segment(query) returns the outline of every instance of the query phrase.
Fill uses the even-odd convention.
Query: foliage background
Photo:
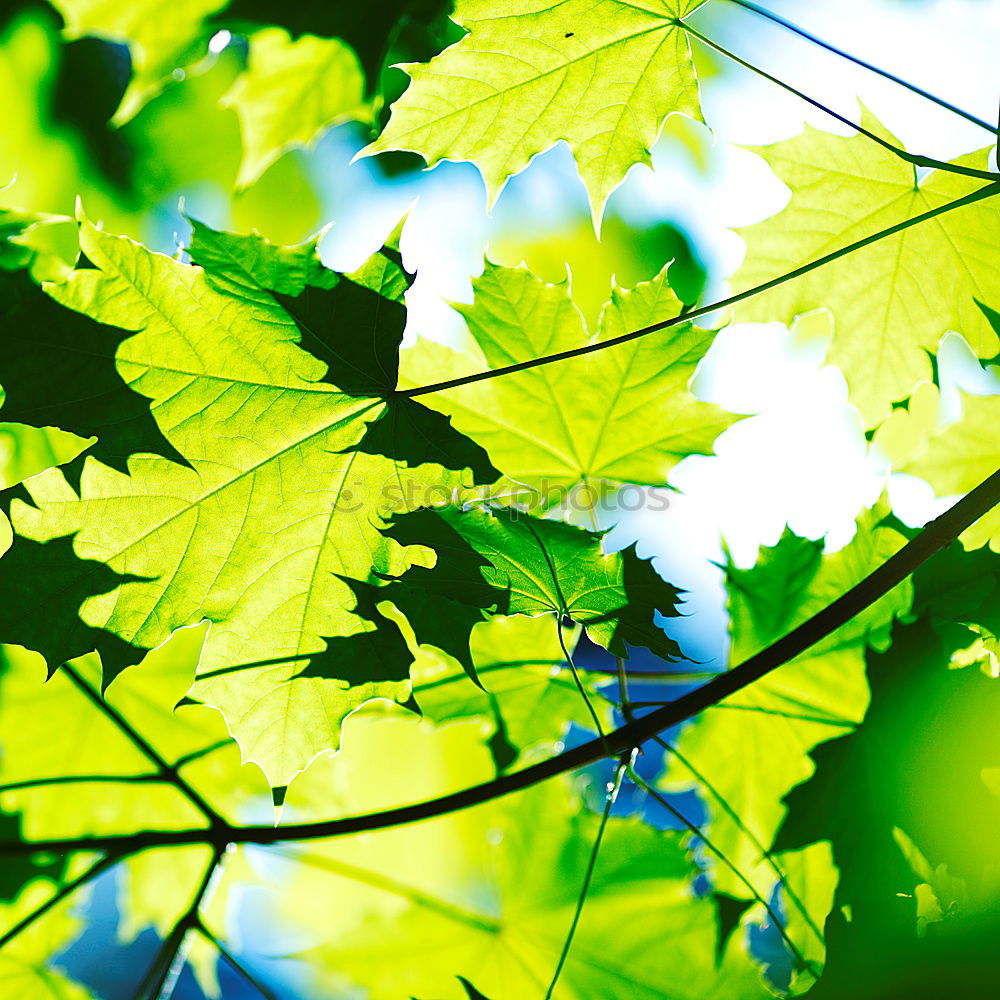
[[[0,15],[0,76],[6,119],[0,138],[0,177],[12,177],[1,202],[23,210],[73,216],[79,196],[89,217],[162,253],[191,245],[184,212],[219,229],[256,230],[279,244],[297,243],[333,221],[319,248],[327,266],[351,271],[382,245],[408,210],[399,248],[418,280],[408,294],[407,336],[461,345],[468,334],[453,301],[469,302],[484,250],[496,263],[527,266],[545,280],[559,281],[570,267],[572,296],[592,327],[611,289],[612,274],[625,289],[653,278],[672,256],[676,284],[713,300],[740,261],[742,242],[732,231],[772,216],[788,195],[759,158],[734,144],[758,146],[796,135],[804,122],[846,135],[828,119],[700,48],[697,56],[707,128],[683,118],[669,119],[649,170],[639,166],[611,199],[599,242],[593,232],[585,193],[565,147],[543,154],[511,182],[489,216],[481,178],[471,165],[445,163],[425,175],[406,153],[351,161],[385,117],[377,108],[326,132],[312,148],[288,151],[248,184],[237,111],[220,105],[245,64],[246,42],[217,35],[210,54],[113,131],[107,127],[129,79],[122,47],[89,37],[69,42],[49,4],[11,2]],[[684,617],[664,624],[702,670],[729,663],[725,574],[717,564],[732,559],[730,576],[755,564],[759,546],[795,545],[784,526],[809,539],[825,537],[828,554],[851,542],[857,513],[879,500],[888,471],[884,455],[872,449],[838,371],[824,365],[829,330],[820,314],[787,329],[779,324],[741,325],[723,330],[696,379],[696,394],[737,414],[752,414],[717,441],[714,455],[689,457],[672,471],[668,511],[596,512],[614,550],[636,542],[665,578],[688,591]],[[925,879],[941,902],[949,892],[935,881],[996,865],[988,840],[954,832],[988,825],[996,809],[973,783],[953,785],[955,774],[993,764],[976,736],[988,723],[992,690],[954,694],[936,673],[905,699],[877,687],[872,741],[895,751],[867,768],[832,751],[816,759],[822,780],[849,790],[852,880],[900,863],[897,836],[887,848],[885,830],[900,825],[936,864],[946,853],[951,867]],[[315,891],[315,873],[261,850],[246,849],[215,906],[246,963],[291,995],[350,995],[343,970],[414,966],[394,952],[402,938],[391,905],[354,939],[314,931],[346,916]],[[991,120],[996,86],[991,74],[1000,14],[988,0],[898,2],[774,6],[825,35]],[[344,812],[373,808],[487,779],[495,768],[478,721],[439,727],[360,718],[345,754],[308,771],[285,806],[293,817],[330,813],[332,786]],[[857,95],[907,146],[946,160],[984,145],[975,129],[719,3],[704,11],[701,30],[854,119]],[[830,970],[828,990],[865,988],[869,996],[915,995],[967,974],[974,986],[994,904],[988,888],[974,918],[932,942],[887,937],[867,950],[894,960],[873,962],[849,939]],[[100,996],[129,996],[170,921],[116,947],[123,874],[109,872],[75,911],[83,931],[54,961]],[[430,888],[446,896],[475,866],[484,831],[516,825],[501,811],[497,825],[460,816],[349,848],[339,863],[392,870],[406,883],[420,869]],[[996,394],[1000,386],[953,333],[941,344],[937,369],[945,415],[959,413],[959,389]],[[546,858],[573,824],[584,824],[580,843],[592,841],[593,822],[553,793],[527,837],[526,856]],[[39,435],[5,424],[9,481],[48,464],[65,444],[57,434]],[[667,791],[672,807],[700,826],[713,813],[703,791],[675,768],[663,775],[654,752],[641,765]],[[889,476],[888,497],[901,521],[918,525],[949,502],[909,476]],[[778,987],[788,986],[793,967],[767,919],[738,933]],[[548,744],[581,741],[591,722],[569,689],[552,709]],[[377,995],[437,995],[457,970],[431,968],[426,983],[388,974],[374,985]],[[431,29],[400,38],[390,60],[424,58],[457,34],[439,19]],[[614,809],[684,832],[677,817],[633,785]],[[943,744],[912,739],[921,710],[946,698],[955,714]],[[211,992],[215,955],[194,954],[173,994],[180,999]],[[725,771],[732,736],[706,718],[689,744]],[[273,815],[265,790],[250,779],[240,819],[265,822]],[[592,768],[577,781],[596,812],[607,769]],[[256,995],[223,961],[217,969],[225,996]],[[614,667],[604,652],[585,644],[576,654],[583,668]],[[865,695],[845,690],[842,710],[851,722],[861,719]],[[3,737],[19,726],[5,681]],[[334,877],[330,895],[358,897],[357,882]],[[817,786],[805,785],[802,816],[818,814]],[[572,888],[583,864],[570,856],[559,880]],[[406,83],[399,71],[385,70],[382,84],[392,96]],[[792,829],[786,847],[809,844],[815,831]],[[167,666],[161,681],[168,695],[185,691]],[[899,639],[884,656],[892,659],[923,637]],[[609,908],[611,927],[643,920],[642,911],[617,917]],[[589,934],[600,941],[602,909],[596,902]],[[49,236],[66,249],[74,237],[56,225]],[[525,934],[543,904],[525,902]],[[632,698],[657,697],[663,689],[636,685]],[[722,984],[718,996],[741,996],[748,986]],[[658,945],[638,940],[636,963]],[[399,774],[386,760],[416,761]],[[155,887],[155,863],[143,875]]]

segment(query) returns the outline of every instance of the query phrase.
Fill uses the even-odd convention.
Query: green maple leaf
[[[417,402],[394,394],[398,377],[399,347],[405,325],[404,295],[414,279],[403,268],[397,248],[386,245],[343,283],[321,264],[318,252],[319,238],[294,247],[278,246],[260,237],[215,231],[193,219],[194,238],[190,250],[193,261],[205,267],[207,280],[220,290],[271,306],[276,299],[297,324],[305,346],[328,364],[338,386],[352,393],[384,395],[386,404],[385,414],[370,424],[356,449],[414,467],[429,465],[450,470],[458,476],[430,476],[429,485],[439,488],[471,481],[477,484],[491,483],[499,477],[484,449],[453,429],[447,417]],[[401,503],[414,494],[412,479],[400,475],[386,499]],[[362,329],[366,336],[346,336],[344,330]]]
[[[414,696],[424,717],[441,726],[480,718],[490,729],[490,740],[508,755],[505,764],[513,763],[521,753],[543,745],[551,747],[564,738],[566,727],[572,722],[591,729],[594,723],[571,677],[566,671],[565,658],[549,617],[496,616],[476,625],[470,636],[471,659],[480,685],[476,685],[450,657],[443,657],[433,647],[433,640],[419,647],[411,673]],[[610,711],[598,701],[594,703],[604,722],[610,723]],[[584,685],[592,688],[595,678],[579,672]],[[569,635],[566,646],[571,649],[577,638]]]
[[[338,746],[339,720],[374,695],[406,701],[411,693],[403,662],[391,679],[352,684],[357,668],[326,656],[322,676],[315,676],[330,637],[371,629],[353,612],[354,596],[343,578],[366,580],[373,571],[399,575],[409,563],[400,546],[379,532],[383,487],[400,475],[399,462],[355,449],[371,423],[386,413],[391,374],[364,353],[357,327],[336,327],[337,312],[311,343],[317,354],[301,350],[297,325],[263,288],[238,297],[209,282],[202,270],[171,260],[82,224],[82,245],[94,268],[76,271],[48,292],[64,305],[134,333],[117,347],[115,366],[130,388],[148,397],[158,428],[189,464],[187,468],[157,455],[133,455],[125,474],[89,457],[83,461],[76,489],[58,469],[33,477],[9,508],[18,539],[0,566],[7,587],[18,587],[14,566],[24,546],[48,546],[71,533],[74,558],[106,565],[122,581],[87,582],[78,622],[76,606],[39,607],[35,614],[62,615],[66,629],[95,629],[134,649],[132,663],[179,627],[211,620],[201,667],[212,676],[196,687],[196,697],[222,708],[247,757],[260,763],[276,786],[282,786],[317,754]],[[375,262],[355,281],[326,272],[322,280],[345,295],[356,315],[358,299],[368,295],[375,315],[385,299],[358,281],[392,282],[385,262]],[[361,372],[372,395],[350,395],[326,380],[328,366],[320,356],[355,378],[359,361],[376,366]],[[242,277],[276,257],[300,261],[314,250],[282,255],[259,247],[259,258]],[[77,637],[78,649],[59,648],[60,656],[77,655],[95,646],[88,634]],[[264,665],[232,673],[223,669],[260,660]],[[437,465],[428,474],[443,482],[450,474]],[[294,290],[299,279],[285,274],[281,286]],[[296,678],[310,662],[314,676]]]
[[[275,160],[291,147],[311,145],[330,126],[350,120],[364,121],[371,119],[371,106],[364,101],[365,81],[361,66],[353,50],[337,38],[327,39],[307,35],[293,41],[282,28],[269,28],[253,33],[249,39],[248,66],[221,100],[223,106],[234,108],[240,119],[243,153],[236,184],[241,187],[254,183]]]
[[[427,404],[451,415],[455,427],[486,448],[493,462],[510,478],[523,485],[545,506],[568,498],[579,486],[594,490],[591,506],[606,498],[607,487],[627,483],[663,486],[672,467],[687,454],[710,454],[715,438],[737,419],[713,404],[699,402],[688,389],[697,366],[714,339],[715,333],[685,324],[608,349],[505,376],[422,396]],[[466,320],[482,359],[425,340],[402,354],[402,385],[425,385],[481,371],[484,365],[495,368],[604,340],[679,314],[683,307],[670,288],[666,268],[653,280],[628,291],[615,288],[595,334],[589,336],[582,317],[563,286],[544,283],[523,268],[505,268],[487,262],[483,275],[473,281],[475,299],[471,306],[456,306]]]
[[[947,422],[941,420],[939,391],[933,384],[925,383],[918,387],[905,409],[896,410],[875,436],[873,446],[890,461],[895,471],[921,477],[931,484],[939,497],[967,493],[1000,468],[1000,450],[996,430],[1000,414],[1000,396],[975,395],[960,390],[962,412],[958,419]],[[1000,551],[1000,512],[994,507],[961,535],[962,542],[971,550],[989,544],[993,551]],[[992,326],[1000,332],[1000,319],[992,311],[982,307]]]
[[[813,773],[809,753],[816,745],[851,730],[862,720],[868,703],[864,658],[867,645],[885,646],[893,618],[909,610],[913,589],[907,580],[841,628],[765,678],[703,713],[677,740],[678,758],[668,753],[668,784],[699,785],[710,811],[712,840],[765,899],[769,897],[778,878],[775,866],[786,876],[784,908],[802,955],[822,965],[824,909],[808,901],[816,895],[829,908],[837,872],[820,859],[796,870],[786,858],[764,858],[786,813],[781,797]],[[855,539],[839,552],[824,557],[821,545],[786,532],[776,546],[763,551],[754,569],[726,566],[732,639],[730,658],[735,665],[761,650],[838,597],[883,562],[903,544],[904,538],[879,523],[890,511],[883,500],[860,518]],[[748,886],[723,865],[716,866],[716,887],[735,898],[747,898]],[[810,985],[813,979],[807,974],[797,989]]]
[[[668,114],[679,112],[700,119],[698,92],[687,35],[675,22],[700,7],[702,0],[537,0],[526,8],[514,7],[502,0],[457,0],[452,18],[469,34],[427,64],[405,64],[412,84],[395,105],[388,126],[367,151],[407,150],[417,152],[432,166],[442,159],[472,161],[481,170],[492,205],[507,179],[527,166],[532,157],[563,139],[569,143],[588,191],[595,220],[600,220],[607,198],[635,163],[651,164],[650,151]]]
[[[918,382],[931,376],[930,354],[948,330],[960,331],[980,357],[992,357],[1000,348],[999,338],[973,300],[987,298],[1000,280],[1000,201],[986,200],[948,213],[873,244],[740,304],[735,311],[739,320],[792,322],[795,316],[825,306],[834,314],[835,334],[829,357],[846,376],[851,399],[870,428],[888,416],[890,404],[908,397]],[[917,184],[915,167],[860,134],[845,139],[807,127],[802,136],[755,150],[793,191],[789,206],[771,219],[740,231],[747,243],[747,259],[731,281],[734,293],[754,287],[819,257],[983,187],[982,180],[938,170]],[[955,161],[964,166],[987,169],[989,148]],[[861,119],[865,128],[899,145],[867,111]]]
[[[412,565],[401,578],[403,583],[453,601],[497,614],[555,615],[559,623],[565,617],[584,626],[591,638],[615,655],[627,658],[629,646],[644,646],[665,659],[680,658],[680,650],[655,622],[655,614],[677,615],[678,590],[658,577],[649,561],[638,558],[634,547],[610,555],[601,552],[601,535],[561,522],[534,518],[506,508],[490,510],[444,508],[440,510],[423,509],[395,517],[386,534],[404,546],[425,545],[434,550],[438,559],[433,568]]]

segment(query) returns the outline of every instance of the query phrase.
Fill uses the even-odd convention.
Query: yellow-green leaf
[[[592,507],[607,497],[607,489],[625,483],[664,486],[671,467],[688,454],[710,454],[716,437],[737,419],[713,404],[699,402],[688,389],[697,366],[714,339],[715,333],[686,323],[608,349],[420,397],[421,401],[452,416],[455,427],[485,447],[495,465],[510,478],[528,487],[543,506],[566,500],[575,488],[590,487],[576,503]],[[475,300],[471,306],[458,306],[481,353],[479,359],[424,339],[400,358],[404,382],[410,385],[425,385],[602,341],[679,314],[682,307],[670,288],[666,268],[653,280],[630,290],[614,289],[595,333],[589,333],[565,286],[543,283],[524,268],[505,268],[487,262],[483,275],[474,280]]]
[[[470,33],[429,63],[404,65],[413,82],[394,107],[388,127],[366,151],[409,150],[421,154],[430,166],[443,159],[472,161],[482,171],[492,205],[507,179],[561,139],[568,141],[588,191],[595,221],[600,219],[607,198],[635,163],[650,164],[650,150],[667,115],[678,112],[700,119],[698,92],[688,39],[675,20],[693,12],[705,0],[535,0],[517,5],[506,0],[457,0],[453,18]]]
[[[1000,199],[989,199],[943,214],[870,245],[738,305],[738,320],[792,322],[795,316],[823,306],[832,310],[836,331],[828,357],[846,376],[851,401],[859,408],[868,427],[876,426],[890,413],[890,404],[908,397],[918,382],[931,376],[930,354],[948,330],[960,331],[980,357],[992,357],[1000,348],[1000,341],[974,300],[987,298],[1000,282]],[[986,185],[982,180],[937,169],[918,183],[916,168],[864,136],[838,137],[808,127],[801,136],[756,150],[792,192],[790,205],[773,218],[741,231],[747,243],[747,259],[731,281],[734,292],[751,288],[852,243],[962,197]],[[963,166],[987,169],[989,148],[955,161]],[[891,142],[899,143],[867,112],[862,125]]]

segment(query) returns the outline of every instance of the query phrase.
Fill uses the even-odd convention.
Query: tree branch
[[[215,849],[188,908],[175,924],[171,931],[163,941],[153,962],[136,991],[136,1000],[163,1000],[169,996],[186,960],[183,947],[188,934],[197,929],[201,922],[200,909],[214,881],[228,845],[216,845]]]
[[[0,936],[0,950],[61,901],[111,867],[118,863],[128,851],[103,857],[75,879],[59,887],[55,893]]]
[[[192,786],[180,776],[177,765],[171,766],[139,732],[112,706],[102,697],[68,664],[63,664],[62,671],[72,682],[136,747],[147,759],[157,767],[159,776],[166,782],[174,785],[205,817],[212,826],[217,827],[225,826],[225,822],[218,814]]]
[[[962,197],[946,203],[823,256],[782,275],[718,301],[682,312],[676,316],[616,337],[506,366],[406,390],[398,390],[396,396],[415,397],[478,382],[593,353],[667,329],[733,305],[775,288],[860,249],[954,210],[968,206],[1000,193],[1000,182],[995,181]]]
[[[591,764],[611,754],[621,754],[636,747],[657,734],[713,706],[770,673],[826,637],[885,595],[1000,502],[1000,469],[936,519],[930,522],[896,553],[838,599],[759,653],[680,698],[605,735],[521,770],[463,790],[414,804],[322,822],[291,824],[285,827],[255,826],[181,830],[145,831],[140,833],[27,842],[0,842],[0,854],[91,849],[130,852],[153,847],[202,843],[223,846],[230,842],[264,844],[326,838],[392,827],[434,818],[527,788],[547,779]]]

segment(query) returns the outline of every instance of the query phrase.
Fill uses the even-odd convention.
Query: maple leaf
[[[457,0],[452,19],[468,30],[468,35],[427,64],[405,64],[412,85],[395,104],[387,127],[366,153],[405,149],[420,154],[431,167],[441,159],[472,161],[481,170],[492,206],[508,178],[526,167],[532,157],[563,139],[569,143],[589,194],[594,221],[599,221],[608,197],[635,163],[651,164],[650,151],[668,114],[681,113],[700,119],[698,92],[687,35],[676,22],[699,7],[705,0],[534,0],[527,8],[513,8],[502,0]]]
[[[655,622],[655,613],[676,616],[678,591],[657,575],[649,561],[638,558],[634,545],[620,553],[603,554],[600,534],[557,521],[534,518],[507,508],[489,510],[444,508],[439,510],[423,509],[397,516],[385,533],[403,546],[426,545],[438,556],[434,568],[412,565],[401,578],[401,583],[456,602],[500,614],[554,615],[583,625],[590,637],[615,655],[628,658],[630,646],[644,646],[665,659],[679,659],[680,650]]]
[[[949,496],[968,492],[1000,467],[1000,445],[997,440],[997,424],[1000,419],[1000,397],[993,395],[977,395],[960,390],[961,414],[956,420],[942,421],[939,390],[933,384],[924,383],[916,389],[906,408],[895,411],[874,437],[873,446],[890,461],[895,471],[921,477],[931,484],[938,496]],[[963,542],[970,550],[989,544],[992,550],[1000,552],[1000,513],[994,508],[960,535]],[[1000,314],[979,302],[983,315],[993,329],[1000,334]]]
[[[201,666],[210,676],[196,687],[196,697],[222,708],[246,755],[262,765],[276,786],[282,786],[317,754],[338,746],[339,720],[374,695],[406,701],[411,691],[403,670],[390,680],[356,683],[355,667],[324,656],[327,638],[370,628],[353,611],[354,597],[344,578],[367,580],[373,571],[398,575],[409,563],[400,546],[378,531],[384,485],[400,474],[397,461],[355,449],[371,423],[387,411],[386,395],[351,395],[327,381],[328,363],[354,378],[362,370],[364,390],[374,394],[392,378],[377,358],[364,358],[357,329],[328,324],[313,334],[314,355],[299,348],[299,327],[260,285],[241,297],[232,293],[233,273],[225,272],[229,293],[209,281],[203,270],[151,253],[123,238],[110,237],[83,222],[81,244],[94,267],[77,271],[47,291],[65,305],[135,333],[118,346],[114,364],[129,387],[148,397],[156,424],[189,466],[144,453],[130,457],[125,473],[85,456],[76,488],[55,468],[30,479],[9,507],[17,538],[0,565],[3,586],[18,587],[17,554],[71,534],[75,559],[105,564],[122,581],[107,590],[104,578],[86,597],[34,612],[62,615],[63,631],[79,648],[59,647],[60,657],[79,655],[94,645],[78,619],[133,649],[132,663],[178,628],[211,620]],[[258,254],[239,277],[245,284],[269,262],[282,273],[281,287],[293,292],[305,279],[315,247],[278,254],[259,241]],[[353,320],[374,322],[385,300],[378,292],[329,272],[318,272],[331,296],[326,305],[347,301]],[[362,270],[358,279],[392,285],[384,259]],[[312,659],[326,662],[323,676],[296,677]],[[389,336],[369,327],[371,342],[389,343]],[[119,653],[107,681],[128,659]],[[274,259],[296,263],[286,274]],[[248,661],[262,666],[225,672]],[[437,465],[431,474],[444,479],[449,473]],[[396,315],[396,348],[403,327]]]
[[[597,352],[489,380],[421,396],[429,405],[451,415],[455,427],[486,448],[497,467],[515,482],[524,485],[543,506],[565,499],[578,487],[594,488],[596,500],[606,499],[606,484],[665,485],[670,469],[687,454],[710,454],[716,437],[738,419],[715,405],[698,401],[688,387],[715,334],[690,324],[682,325]],[[666,268],[653,280],[630,290],[615,289],[602,315],[598,331],[589,336],[582,317],[564,286],[547,284],[523,268],[504,268],[487,261],[483,275],[473,281],[475,296],[472,306],[456,306],[466,321],[483,360],[424,339],[402,354],[402,385],[427,385],[483,370],[483,363],[494,368],[608,339],[679,314],[683,307],[670,288]]]
[[[986,199],[942,215],[877,242],[737,305],[737,320],[791,322],[796,315],[826,307],[834,314],[835,334],[828,357],[845,374],[851,399],[870,428],[888,416],[891,404],[908,397],[918,382],[931,376],[930,354],[948,330],[960,331],[980,357],[992,357],[1000,348],[1000,340],[974,301],[988,296],[1000,280],[1000,201]],[[938,169],[918,183],[914,166],[860,134],[845,139],[808,127],[799,137],[755,150],[792,191],[790,204],[773,218],[740,231],[747,243],[747,259],[730,281],[734,293],[752,288],[840,248],[987,186],[982,180]],[[990,148],[956,159],[958,165],[986,170]],[[865,110],[861,125],[895,145],[899,143]]]

